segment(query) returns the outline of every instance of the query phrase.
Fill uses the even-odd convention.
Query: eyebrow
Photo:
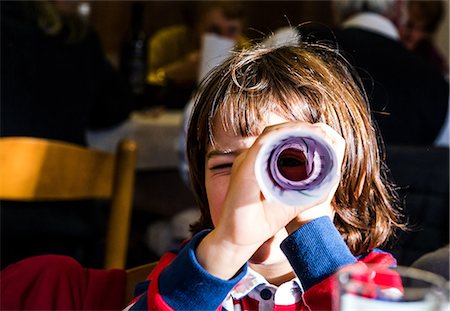
[[[221,156],[236,155],[240,154],[243,150],[241,149],[237,149],[239,150],[213,150],[209,152],[206,154],[206,158],[209,159],[212,157],[217,156]]]

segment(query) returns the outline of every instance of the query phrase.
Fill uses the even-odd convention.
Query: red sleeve
[[[152,271],[147,278],[150,282],[149,287],[147,291],[141,295],[136,297],[129,305],[129,310],[144,310],[173,310],[162,298],[159,292],[158,283],[158,279],[160,274],[173,260],[177,255],[173,253],[168,253],[162,256],[158,264]]]

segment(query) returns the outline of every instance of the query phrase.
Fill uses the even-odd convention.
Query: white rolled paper
[[[339,170],[337,157],[331,145],[316,133],[304,130],[281,132],[280,133],[270,137],[261,148],[257,156],[255,164],[255,170],[256,178],[263,194],[266,199],[271,201],[275,200],[291,206],[300,206],[313,205],[324,198],[336,183],[339,176]]]

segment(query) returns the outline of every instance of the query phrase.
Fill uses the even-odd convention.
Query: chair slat
[[[106,198],[111,197],[113,175],[114,155],[76,146],[68,143],[28,138],[1,138],[0,143],[0,198],[7,200],[29,201],[42,200],[64,200],[73,199]]]

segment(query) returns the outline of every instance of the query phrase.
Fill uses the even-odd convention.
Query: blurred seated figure
[[[438,49],[433,41],[433,37],[436,33],[443,19],[445,11],[444,1],[439,0],[421,1],[413,0],[407,1],[408,16],[407,21],[400,28],[400,37],[403,44],[409,49],[426,61],[430,63],[438,70],[439,70],[446,80],[449,81],[449,69],[448,60]],[[447,111],[445,122],[434,144],[440,146],[449,147],[450,143],[450,131],[449,118],[450,111]]]
[[[126,120],[130,112],[130,93],[110,64],[106,60],[97,35],[89,25],[78,16],[60,11],[56,5],[61,2],[45,1],[1,1],[1,109],[0,136],[28,136],[45,138],[86,145],[86,130],[113,127]],[[41,202],[46,207],[38,210],[33,208],[35,205],[22,202],[2,201],[1,206],[1,267],[29,256],[51,252],[70,255],[87,265],[94,265],[93,259],[100,248],[97,244],[100,240],[98,233],[104,221],[103,209],[94,207],[92,202],[73,202],[73,206],[62,209],[54,202]],[[79,247],[81,243],[90,247],[92,256],[88,255],[86,250]],[[77,5],[77,2],[64,2],[65,5]],[[87,205],[81,213],[79,208],[80,204]],[[103,261],[99,257],[98,266]]]
[[[200,61],[200,53],[202,36],[206,33],[213,33],[232,40],[239,46],[245,45],[246,39],[242,36],[243,26],[243,9],[238,1],[197,1],[184,4],[186,24],[176,25],[162,29],[149,40],[148,51],[148,72],[147,81],[150,86],[156,86],[165,87],[162,101],[162,105],[178,108],[183,108],[189,99],[193,90],[197,86]],[[170,90],[177,89],[176,95]]]
[[[88,128],[95,129],[115,126],[127,118],[130,111],[129,92],[105,57],[98,38],[93,29],[74,14],[62,14],[52,1],[37,1],[23,2],[1,2],[1,43],[2,47],[1,64],[1,101],[2,105],[1,136],[30,136],[56,139],[86,145],[85,133]]]
[[[358,73],[384,142],[388,144],[405,145],[429,145],[448,146],[448,130],[449,84],[434,67],[403,46],[400,40],[399,27],[403,25],[406,17],[406,2],[398,0],[334,0],[332,4],[338,28],[333,30],[315,25],[303,25],[297,29],[289,28],[281,28],[262,43],[268,46],[280,46],[301,40],[304,35],[336,45]]]
[[[405,20],[406,2],[395,0],[380,1],[376,0],[335,0],[333,4],[341,29],[336,32],[336,37],[340,47],[360,73],[372,109],[384,140],[388,144],[417,145],[432,145],[444,123],[449,103],[449,85],[438,71],[406,48],[400,43],[399,27]]]
[[[440,0],[420,1],[414,0],[416,1],[407,1],[408,15],[407,21],[400,29],[400,34],[402,42],[406,47],[433,64],[448,80],[448,73],[449,75],[448,61],[442,53],[438,49],[433,41],[433,37],[437,31],[443,19],[445,11],[444,2]]]

